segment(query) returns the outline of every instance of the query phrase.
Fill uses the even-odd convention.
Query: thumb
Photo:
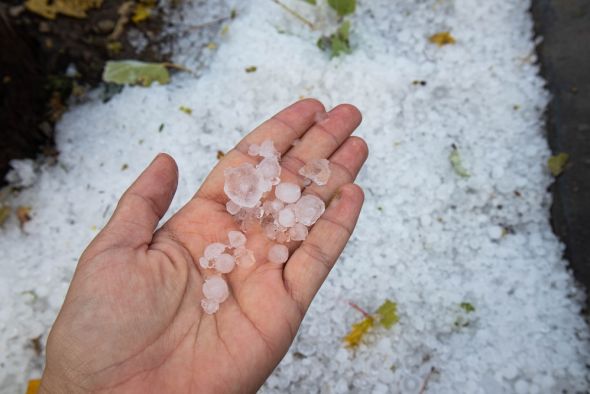
[[[177,189],[178,175],[177,165],[172,157],[161,152],[127,190],[120,199],[114,213],[105,227],[97,236],[88,249],[94,252],[91,254],[99,253],[107,249],[122,247],[136,248],[150,243],[159,221],[166,212]]]

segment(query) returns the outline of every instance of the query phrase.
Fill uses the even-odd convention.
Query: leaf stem
[[[278,0],[271,0],[275,3],[281,7],[287,12],[291,14],[293,16],[298,19],[303,23],[307,25],[310,29],[314,30],[315,28],[314,24],[306,18],[304,17],[296,11],[285,5],[285,4]]]
[[[367,318],[373,319],[371,318],[373,318],[371,314],[370,314],[362,308],[355,303],[351,301],[348,302],[348,303],[351,307],[355,309],[361,313]]]

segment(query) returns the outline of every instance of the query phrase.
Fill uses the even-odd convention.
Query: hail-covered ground
[[[217,151],[227,151],[256,124],[300,97],[316,97],[330,107],[345,101],[357,105],[365,117],[356,134],[366,139],[372,152],[358,180],[366,193],[366,202],[353,238],[313,303],[292,348],[262,389],[263,393],[417,393],[424,389],[431,393],[570,393],[587,391],[590,354],[587,327],[580,315],[583,295],[576,288],[562,256],[563,248],[550,229],[548,187],[552,181],[545,164],[549,154],[541,118],[548,99],[536,66],[529,1],[405,0],[360,0],[352,21],[352,54],[332,59],[315,46],[320,33],[336,30],[336,18],[324,4],[314,7],[298,0],[283,1],[317,25],[314,31],[270,0],[237,2],[237,17],[211,36],[187,27],[175,44],[175,61],[189,68],[199,68],[198,76],[178,73],[168,86],[130,87],[104,104],[96,91],[86,102],[69,110],[58,125],[59,164],[51,166],[18,161],[10,178],[25,188],[10,204],[32,206],[32,220],[21,230],[13,217],[0,230],[0,392],[23,392],[26,380],[40,376],[42,357],[37,356],[31,340],[40,336],[43,343],[66,292],[79,254],[110,216],[121,193],[160,150],[171,153],[179,164],[181,177],[172,212],[182,206],[216,162]],[[345,347],[342,338],[362,316],[349,301],[372,313],[386,298],[398,303],[399,322],[390,329],[375,327],[354,351]],[[227,2],[196,2],[186,8],[172,29],[202,23],[230,13]],[[450,30],[457,43],[440,47],[428,42],[429,35]],[[469,177],[461,177],[448,160],[455,146]],[[181,106],[193,109],[191,114],[178,110]]]

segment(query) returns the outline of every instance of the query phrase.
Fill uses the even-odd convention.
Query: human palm
[[[316,122],[318,112],[323,113],[323,106],[315,100],[303,100],[287,108],[257,128],[221,160],[192,199],[154,234],[155,227],[168,208],[176,188],[177,170],[172,157],[159,155],[122,197],[112,218],[82,255],[65,301],[48,339],[47,362],[42,383],[43,392],[231,393],[256,391],[284,355],[293,340],[309,304],[345,245],[355,225],[363,200],[362,190],[352,183],[367,155],[366,143],[350,135],[360,122],[360,113],[353,106],[341,105],[329,112],[326,119]],[[225,208],[226,197],[223,192],[224,169],[255,160],[246,154],[248,144],[271,139],[282,154],[282,181],[304,183],[296,173],[303,163],[315,158],[330,158],[333,176],[325,187],[309,186],[302,192],[316,194],[327,202],[327,210],[314,226],[304,243],[290,243],[290,258],[284,266],[268,262],[265,254],[272,243],[255,227],[247,233],[249,247],[255,254],[256,264],[250,268],[239,267],[226,276],[231,294],[216,314],[206,315],[200,306],[202,284],[208,273],[197,263],[206,245],[213,242],[227,242],[227,232],[238,227]]]

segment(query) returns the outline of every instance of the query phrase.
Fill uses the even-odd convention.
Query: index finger
[[[257,159],[246,154],[250,144],[259,144],[266,140],[272,140],[276,149],[282,154],[290,149],[294,141],[302,136],[315,122],[318,113],[325,114],[325,109],[322,103],[314,99],[305,99],[295,103],[279,112],[247,135],[219,162],[206,179],[193,198],[203,198],[220,202],[224,201],[225,197],[223,193],[224,169],[232,167],[236,167],[245,162],[257,163]]]

